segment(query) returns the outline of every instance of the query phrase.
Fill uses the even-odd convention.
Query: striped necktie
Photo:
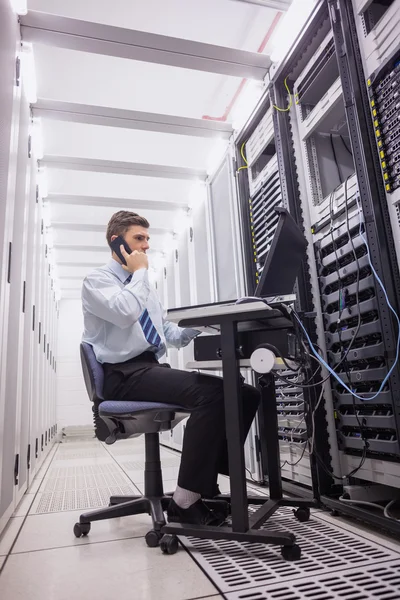
[[[145,337],[149,344],[154,346],[159,347],[161,343],[161,338],[156,329],[151,319],[147,309],[145,309],[141,316],[139,320],[141,326]],[[129,283],[132,279],[132,275],[129,275],[125,282],[125,285]]]

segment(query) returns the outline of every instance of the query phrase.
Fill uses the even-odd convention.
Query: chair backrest
[[[81,360],[85,384],[89,397],[92,402],[100,402],[104,400],[103,394],[104,374],[102,365],[97,361],[92,346],[85,342],[81,342],[80,349]]]

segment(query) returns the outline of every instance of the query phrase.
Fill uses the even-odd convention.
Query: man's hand
[[[127,253],[123,245],[121,245],[120,248],[121,252],[125,259],[127,265],[122,265],[125,270],[132,273],[142,268],[148,269],[148,258],[146,254],[142,252],[134,251],[130,254]]]

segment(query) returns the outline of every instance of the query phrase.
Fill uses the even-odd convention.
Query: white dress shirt
[[[130,282],[125,285],[126,280],[131,274],[112,258],[108,264],[94,270],[84,280],[82,290],[82,301],[84,320],[83,341],[92,345],[97,360],[101,363],[118,363],[127,361],[147,351],[153,351],[158,359],[165,354],[167,345],[176,348],[184,347],[201,332],[193,329],[184,329],[165,320],[166,314],[153,287],[149,284],[147,268],[140,269],[133,274]],[[161,344],[158,348],[150,345],[146,339],[139,321],[142,314],[146,308],[161,339]]]

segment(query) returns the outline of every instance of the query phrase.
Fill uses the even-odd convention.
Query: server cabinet
[[[205,189],[196,194],[196,201],[188,213],[185,225],[182,230],[175,233],[173,243],[166,256],[166,266],[159,275],[157,285],[159,289],[167,290],[167,298],[166,307],[186,306],[213,301],[212,253],[209,214],[209,207]],[[184,369],[193,359],[193,349],[192,345],[181,350],[169,349],[167,359],[173,367]],[[161,433],[161,440],[163,444],[181,452],[186,421],[182,421],[173,431]],[[171,363],[171,358],[176,362]]]
[[[6,396],[7,376],[7,359],[10,330],[8,322],[10,303],[12,256],[13,248],[12,238],[17,169],[20,102],[20,90],[18,72],[17,53],[19,41],[18,25],[9,2],[2,0],[0,4],[0,45],[1,85],[2,93],[0,97],[0,238],[0,349],[1,356],[0,370],[0,532],[14,509],[14,483],[13,472],[15,461],[15,420],[10,426],[6,420],[9,416],[11,399]]]
[[[222,162],[208,183],[209,229],[211,236],[213,287],[213,301],[219,302],[229,300],[234,300],[244,296],[246,291],[243,245],[243,231],[241,223],[236,183],[236,163],[234,159],[233,144],[231,144]],[[258,451],[259,430],[257,418],[251,428],[245,444],[245,462],[248,475],[255,481],[262,482],[262,475],[260,459]],[[241,373],[247,383],[254,385],[255,381],[254,376],[250,369],[242,369]],[[217,373],[222,377],[222,371]]]
[[[12,502],[14,493],[14,500],[17,504],[26,489],[26,475],[20,478],[21,472],[26,472],[26,459],[27,449],[22,442],[21,435],[21,419],[25,419],[25,413],[29,414],[29,410],[22,395],[22,382],[30,375],[23,370],[23,345],[25,321],[25,306],[27,243],[26,236],[30,204],[29,200],[30,182],[30,153],[29,130],[30,126],[29,105],[24,92],[24,83],[22,79],[19,121],[18,148],[12,243],[13,245],[10,273],[10,299],[8,319],[9,329],[7,348],[6,400],[5,421],[8,425],[5,434],[5,452],[8,457],[2,471],[2,487],[9,490],[9,496],[6,502]],[[8,487],[11,480],[14,480],[14,491]]]
[[[276,133],[273,115],[273,108],[269,92],[266,92],[248,123],[236,141],[236,153],[238,166],[237,181],[240,199],[242,228],[244,241],[244,253],[246,268],[246,294],[253,295],[261,275],[278,220],[275,208],[279,206],[289,207],[283,193],[278,161]],[[304,395],[297,375],[289,371],[285,371],[280,374],[285,378],[276,380],[282,477],[286,487],[289,491],[295,483],[300,485],[300,492],[309,495],[312,485],[312,474],[309,455],[306,447],[307,429],[304,413]],[[261,479],[267,478],[266,470],[260,448],[257,448],[257,459],[261,464]]]
[[[276,107],[273,116],[283,201],[304,230],[308,243],[308,260],[299,279],[298,292],[299,308],[308,331],[344,384],[332,378],[326,382],[322,404],[304,391],[305,402],[314,414],[313,428],[315,480],[324,503],[393,529],[394,523],[339,502],[342,479],[362,485],[372,481],[394,486],[398,469],[398,365],[394,366],[396,358],[397,327],[374,271],[378,273],[393,307],[398,310],[398,283],[397,260],[384,183],[385,166],[379,164],[380,129],[373,121],[373,92],[368,96],[367,89],[375,86],[364,79],[351,3],[340,0],[330,0],[317,6],[309,26],[275,75],[270,91],[272,104]],[[362,394],[369,400],[361,400],[351,395],[344,385],[354,393]],[[288,98],[285,83],[291,91]]]
[[[51,333],[55,313],[51,300],[51,282],[46,277],[48,262],[45,256],[45,229],[42,222],[42,200],[36,186],[37,164],[33,142],[33,124],[27,95],[29,74],[25,68],[26,48],[21,46],[17,18],[7,0],[0,0],[0,63],[1,67],[0,124],[0,225],[1,238],[0,255],[0,441],[0,533],[20,500],[54,437],[55,425],[55,404],[54,381],[49,368],[50,344],[56,345]],[[43,324],[48,334],[45,348],[46,364],[43,359]]]
[[[364,239],[369,245],[370,264],[379,276],[383,286],[378,281],[376,297],[376,303],[381,322],[386,371],[391,368],[391,374],[381,394],[375,399],[380,402],[375,408],[372,401],[357,412],[362,415],[366,410],[368,447],[367,458],[357,476],[364,481],[377,481],[375,471],[378,464],[381,481],[393,486],[395,472],[397,480],[395,487],[400,488],[399,447],[400,424],[399,381],[400,370],[396,358],[399,345],[399,328],[388,305],[387,299],[399,315],[400,295],[400,282],[395,242],[398,238],[398,222],[393,219],[393,210],[397,204],[396,193],[395,153],[391,145],[399,133],[396,122],[399,112],[394,106],[397,92],[396,65],[400,57],[400,39],[392,34],[398,28],[400,3],[396,1],[383,4],[375,2],[369,9],[375,12],[375,22],[371,33],[379,38],[378,51],[374,56],[375,63],[371,62],[365,39],[356,35],[356,23],[360,15],[354,14],[350,5],[339,1],[335,7],[333,27],[336,46],[342,48],[339,64],[351,133],[353,151],[358,160],[356,162],[360,201],[364,215]],[[354,458],[348,458],[349,450],[345,455],[346,466],[351,467],[355,462]],[[385,111],[385,102],[391,102],[390,117]],[[373,74],[364,71],[372,66],[376,69]],[[397,470],[392,463],[397,463]],[[356,101],[349,102],[350,97]]]
[[[20,487],[30,483],[35,464],[34,447],[32,443],[30,429],[30,421],[33,401],[32,388],[32,381],[34,369],[34,294],[36,279],[34,269],[36,253],[36,231],[37,203],[36,163],[33,154],[31,157],[29,190],[27,190],[29,207],[26,231],[27,257],[23,296],[24,323],[23,346],[23,362],[22,397],[20,421],[21,451],[19,482]]]

